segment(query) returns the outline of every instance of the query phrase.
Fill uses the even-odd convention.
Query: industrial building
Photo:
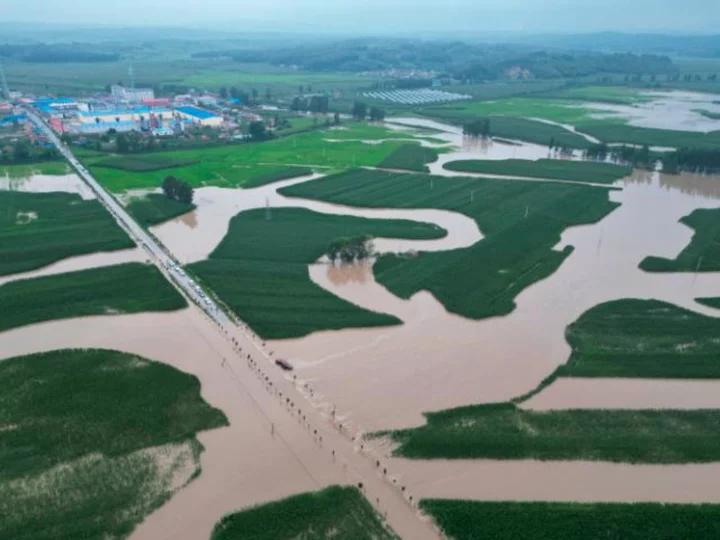
[[[197,107],[187,106],[182,106],[175,109],[176,112],[181,115],[184,119],[193,123],[202,125],[204,126],[217,127],[221,126],[223,122],[223,118],[215,113]]]
[[[121,85],[111,85],[111,94],[114,100],[119,102],[136,103],[140,103],[144,101],[151,100],[155,98],[153,89],[147,88],[127,88]]]

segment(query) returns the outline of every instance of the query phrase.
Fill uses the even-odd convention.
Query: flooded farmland
[[[34,174],[28,177],[14,177],[8,176],[0,177],[0,190],[25,192],[44,193],[60,191],[59,192],[78,193],[84,200],[90,200],[96,197],[90,188],[75,174],[57,175]]]

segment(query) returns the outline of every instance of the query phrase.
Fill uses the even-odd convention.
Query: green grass
[[[0,331],[40,322],[85,316],[153,311],[170,311],[180,309],[187,305],[185,299],[171,286],[154,266],[137,263],[126,263],[118,265],[11,282],[0,286],[0,304],[3,308],[0,312]]]
[[[200,149],[159,152],[152,154],[158,159],[170,159],[196,161],[194,165],[144,172],[131,172],[90,165],[91,170],[95,176],[105,187],[114,192],[120,192],[131,189],[156,188],[167,175],[173,175],[197,187],[208,185],[224,187],[241,187],[254,185],[256,179],[278,174],[294,166],[322,168],[340,170],[353,166],[376,166],[404,144],[401,140],[393,140],[371,145],[357,141],[347,140],[332,143],[325,140],[336,138],[339,133],[350,139],[362,139],[368,127],[361,124],[349,124],[346,131],[318,130],[260,143],[251,143]],[[385,130],[388,135],[395,132]]]
[[[588,86],[586,87],[574,87],[550,91],[543,94],[543,97],[548,97],[569,100],[589,101],[631,105],[645,102],[652,101],[653,97],[643,93],[640,89],[623,86]]]
[[[278,501],[268,503],[225,516],[216,526],[210,540],[281,540],[285,539],[322,540],[329,538],[360,540],[387,540],[400,538],[386,528],[379,516],[357,488],[350,487],[331,486],[317,492],[300,494]]]
[[[402,146],[380,163],[379,167],[383,168],[422,172],[429,172],[427,164],[437,161],[438,155],[436,151],[416,144],[407,144]]]
[[[471,406],[426,414],[427,424],[420,427],[385,433],[400,444],[394,455],[416,459],[502,459],[573,460],[663,464],[718,461],[720,457],[720,438],[716,435],[720,427],[720,411],[711,409],[695,410],[589,410],[581,409],[542,411],[523,410],[511,402]]]
[[[37,269],[68,257],[103,251],[110,251],[134,247],[133,242],[98,201],[83,201],[79,195],[59,192],[47,193],[35,193],[0,191],[0,276]]]
[[[568,364],[559,368],[557,376],[582,377],[702,378],[720,378],[720,344],[717,339],[720,334],[720,319],[696,313],[661,301],[626,299],[600,304],[587,311],[566,329],[566,338],[573,350]]]
[[[591,114],[602,111],[595,110],[588,106],[579,106],[576,102],[537,98],[511,97],[513,98],[500,99],[492,101],[471,101],[460,104],[445,107],[429,108],[422,112],[449,110],[467,117],[506,116],[528,118],[539,118],[567,124],[574,124],[591,118]]]
[[[266,173],[254,177],[242,187],[249,188],[253,188],[284,180],[309,175],[313,173],[312,169],[308,167],[296,167],[291,166],[283,168],[277,168],[275,171],[273,167]]]
[[[637,127],[620,123],[595,122],[593,123],[577,123],[576,128],[580,131],[595,137],[607,143],[621,143],[641,145],[680,148],[684,147],[716,149],[720,143],[720,131],[714,131],[709,133]]]
[[[70,174],[69,166],[63,161],[48,161],[28,164],[12,165],[0,165],[0,176],[8,176],[11,178],[21,178],[30,177],[36,174],[52,175],[56,176]]]
[[[549,145],[552,141],[556,145],[560,145],[573,148],[586,149],[593,144],[580,135],[569,131],[562,127],[524,118],[508,116],[489,116],[491,133],[495,137],[520,140],[542,145]],[[422,115],[441,121],[459,125],[476,120],[479,116],[472,115],[462,110],[444,109],[427,109],[421,111]]]
[[[486,238],[468,248],[439,252],[421,253],[418,257],[386,256],[376,262],[374,270],[377,281],[402,298],[408,298],[421,290],[428,290],[451,312],[474,319],[507,314],[515,308],[514,298],[528,286],[552,274],[572,250],[555,251],[551,248],[557,244],[564,229],[569,226],[597,222],[619,205],[608,200],[608,190],[583,185],[475,178],[451,178],[361,170],[357,170],[281,189],[283,195],[321,200],[353,206],[389,208],[435,208],[459,212],[475,220]]]
[[[322,256],[332,241],[344,237],[354,237],[367,234],[376,237],[419,239],[441,238],[447,233],[433,225],[400,220],[372,220],[347,216],[328,215],[297,208],[280,208],[271,210],[271,219],[267,220],[265,208],[240,213],[231,220],[228,233],[207,260],[189,266],[241,319],[252,326],[257,333],[267,338],[282,338],[301,337],[315,331],[356,327],[385,326],[401,323],[396,317],[368,311],[335,296],[313,283],[309,278],[307,266]]]
[[[167,366],[136,356],[111,350],[75,350],[54,351],[0,361],[0,384],[4,389],[0,398],[0,453],[3,465],[0,469],[0,537],[33,540],[64,538],[102,539],[127,537],[136,525],[168,499],[181,486],[173,484],[173,474],[184,470],[196,476],[200,471],[199,455],[202,449],[195,437],[198,432],[227,425],[225,415],[201,400],[199,379]]]
[[[467,160],[453,161],[445,164],[444,168],[453,171],[543,178],[547,178],[581,182],[609,184],[632,173],[632,168],[606,163],[591,161],[571,161],[552,159],[542,159],[535,161],[516,159],[506,160]]]
[[[197,207],[193,204],[188,204],[169,198],[163,194],[151,193],[142,197],[134,198],[127,204],[127,209],[134,218],[146,227],[159,224],[189,212]]]
[[[652,256],[646,257],[640,264],[641,269],[651,272],[675,272],[720,271],[720,208],[715,209],[697,209],[689,215],[682,218],[680,222],[694,229],[695,233],[689,245],[680,253],[676,259],[669,259]]]
[[[448,537],[458,540],[701,540],[720,537],[720,504],[598,503],[528,502],[494,502],[459,500],[426,499],[421,502],[421,508],[432,517]]]
[[[160,156],[149,154],[141,154],[137,155],[114,156],[94,162],[94,166],[118,169],[131,172],[147,172],[193,165],[197,161],[193,159],[177,157],[172,155],[164,155]]]

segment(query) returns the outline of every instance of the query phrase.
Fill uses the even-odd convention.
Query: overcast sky
[[[109,0],[0,0],[0,21],[79,23],[99,23],[113,25],[188,25],[238,30],[237,25],[266,30],[272,28],[285,31],[314,31],[322,29],[370,33],[381,31],[398,31],[409,32],[427,30],[560,32],[567,33],[610,30],[629,31],[652,31],[671,30],[695,32],[717,32],[720,19],[720,0],[415,0]]]

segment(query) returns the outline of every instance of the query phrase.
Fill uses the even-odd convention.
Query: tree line
[[[96,52],[89,50],[91,46],[73,45],[53,45],[37,44],[35,45],[0,45],[0,56],[8,57],[22,62],[33,63],[92,62],[114,62],[120,60],[120,55],[111,53],[106,53]]]
[[[190,184],[173,176],[166,176],[162,183],[162,190],[166,197],[172,200],[175,200],[185,204],[192,204],[194,196],[194,190]]]

